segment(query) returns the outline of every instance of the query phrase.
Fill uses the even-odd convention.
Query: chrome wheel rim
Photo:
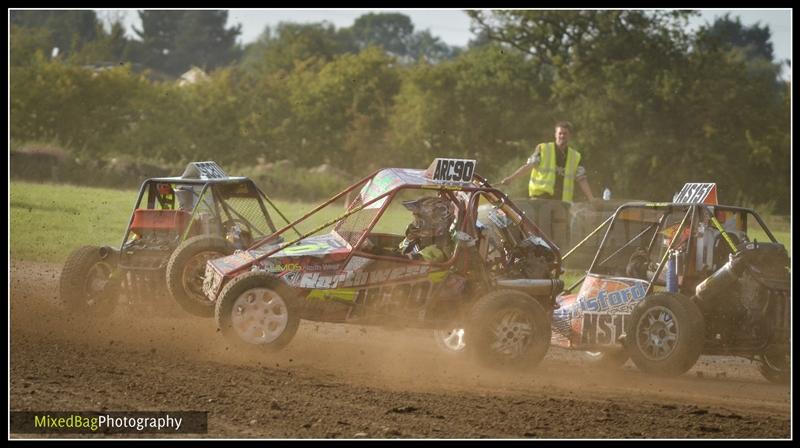
[[[267,344],[273,342],[282,335],[288,324],[288,308],[284,299],[273,290],[265,288],[254,288],[247,291],[237,297],[233,304],[232,323],[233,328],[239,338],[250,344]]]
[[[464,339],[464,328],[454,328],[447,330],[439,330],[441,329],[434,330],[434,336],[443,348],[449,351],[456,352],[460,352],[464,350],[466,346]]]
[[[644,357],[650,360],[659,361],[666,359],[672,354],[677,344],[680,329],[677,321],[672,311],[665,307],[661,306],[656,306],[649,309],[644,315],[640,317],[637,323],[637,343],[640,350]]]
[[[519,311],[514,310],[510,310],[498,315],[494,325],[490,326],[494,339],[491,345],[491,349],[495,352],[509,358],[516,358],[523,355],[526,349],[532,342],[534,326],[532,321]]]

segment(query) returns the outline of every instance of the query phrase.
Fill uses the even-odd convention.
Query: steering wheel
[[[226,236],[233,232],[234,226],[238,225],[240,230],[240,236],[241,240],[245,247],[249,246],[253,241],[253,230],[251,225],[245,220],[237,218],[232,218],[227,220],[222,223],[223,228],[225,231]]]

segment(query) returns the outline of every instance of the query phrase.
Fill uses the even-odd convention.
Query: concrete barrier
[[[562,256],[605,221],[620,205],[634,200],[618,200],[583,202],[570,204],[562,201],[542,199],[511,198],[525,213],[532,220],[559,246]],[[605,230],[596,235],[568,257],[564,264],[567,269],[583,270],[588,268],[602,240]],[[610,247],[620,247],[641,230],[638,226],[632,226],[623,225],[616,225],[609,237]],[[625,264],[628,260],[620,258]]]

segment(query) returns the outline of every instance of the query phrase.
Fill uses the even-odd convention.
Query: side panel
[[[637,303],[644,299],[648,283],[638,279],[615,277],[604,277],[590,273],[584,281],[578,294],[559,296],[556,301],[559,307],[553,314],[551,344],[567,348],[590,348],[600,346],[611,346],[619,344],[619,338],[623,336],[626,320]]]
[[[283,276],[293,287],[307,291],[304,318],[315,320],[340,321],[352,318],[386,320],[397,319],[412,322],[426,319],[428,308],[447,276],[448,271],[425,264],[413,263],[400,259],[396,262],[385,260],[373,260],[363,257],[353,257],[343,269],[337,271],[306,269],[294,275]]]

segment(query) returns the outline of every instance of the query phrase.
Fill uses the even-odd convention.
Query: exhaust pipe
[[[741,258],[737,257],[731,254],[728,262],[701,283],[696,286],[695,293],[698,304],[701,308],[713,306],[713,303],[716,298],[730,292],[743,273],[745,264],[741,262]]]
[[[104,246],[99,249],[99,254],[102,260],[106,260],[109,256],[114,256],[118,253],[117,252],[116,250],[108,246]]]
[[[562,280],[558,279],[502,279],[497,281],[497,286],[513,289],[520,289],[532,295],[539,296],[547,295],[548,296],[554,296],[563,291],[564,284]]]

